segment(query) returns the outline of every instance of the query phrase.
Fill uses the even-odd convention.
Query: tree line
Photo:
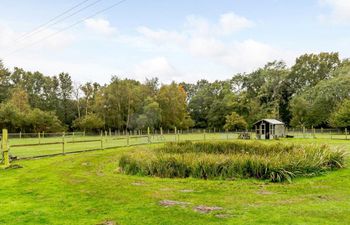
[[[282,61],[269,62],[264,66],[252,72],[233,75],[231,79],[211,82],[203,79],[193,84],[184,82],[180,83],[161,84],[157,78],[148,79],[144,82],[128,79],[121,79],[114,75],[108,84],[91,83],[77,84],[73,82],[71,76],[66,73],[61,73],[56,76],[48,76],[38,72],[30,72],[16,67],[11,71],[0,62],[0,126],[8,128],[11,132],[53,132],[67,130],[74,130],[97,131],[104,129],[121,130],[140,130],[149,128],[178,129],[196,128],[237,129],[244,129],[252,127],[253,123],[263,118],[275,118],[281,120],[291,127],[350,127],[350,61],[346,59],[340,59],[339,54],[325,52],[317,54],[305,54],[298,57],[293,65],[289,67]]]

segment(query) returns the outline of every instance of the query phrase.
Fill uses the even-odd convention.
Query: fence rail
[[[111,132],[102,132],[99,134],[89,134],[84,132],[50,133],[9,133],[6,145],[2,144],[2,154],[0,154],[0,160],[3,160],[3,155],[8,153],[12,159],[22,159],[43,157],[90,151],[107,149],[121,147],[141,145],[145,144],[184,141],[189,140],[194,141],[209,140],[228,140],[237,139],[243,132],[240,131],[230,132],[219,130],[189,129],[187,130],[178,130],[175,132],[170,131],[163,132],[162,130],[158,131],[149,131],[145,134],[143,131],[123,132],[119,131]],[[286,129],[286,136],[296,138],[321,138],[345,140],[350,139],[349,133],[345,130],[335,129]],[[248,131],[250,138],[255,140],[255,132]],[[8,149],[8,152],[4,151],[4,147]]]

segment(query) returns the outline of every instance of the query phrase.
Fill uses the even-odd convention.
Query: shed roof
[[[254,125],[260,122],[264,121],[270,124],[279,125],[284,125],[284,123],[278,120],[274,119],[263,119],[261,120],[260,120],[255,123],[254,124]]]

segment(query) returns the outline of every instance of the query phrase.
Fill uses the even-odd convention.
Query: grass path
[[[193,179],[163,179],[148,177],[130,176],[118,173],[118,160],[121,154],[127,151],[136,151],[144,146],[140,146],[72,155],[62,156],[37,160],[25,160],[17,162],[24,168],[11,170],[0,170],[0,224],[99,224],[110,221],[120,224],[294,224],[350,224],[350,168],[344,169],[317,177],[297,179],[292,183],[275,184],[257,180],[209,181]],[[315,141],[319,143],[328,143],[345,147],[349,149],[350,142],[332,140],[286,140],[295,142],[308,143]],[[214,211],[210,213],[200,213],[193,209],[201,205],[222,207],[222,210]],[[164,200],[172,200],[189,204],[165,207],[159,204]]]

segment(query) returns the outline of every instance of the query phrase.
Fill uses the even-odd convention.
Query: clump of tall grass
[[[267,179],[274,182],[289,181],[294,177],[309,176],[314,176],[329,170],[340,168],[344,166],[345,156],[344,151],[338,150],[331,150],[329,146],[325,145],[295,145],[291,144],[237,141],[233,142],[199,142],[195,143],[189,142],[171,143],[166,145],[162,148],[155,150],[144,150],[123,155],[118,163],[123,172],[127,174],[150,176],[165,177],[172,178],[176,177],[183,178],[190,177],[206,179],[250,178]]]

